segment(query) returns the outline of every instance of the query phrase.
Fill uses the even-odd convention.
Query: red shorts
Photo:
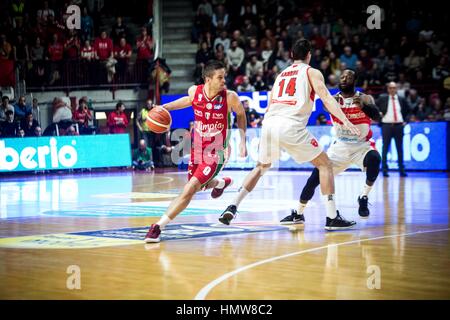
[[[216,154],[210,155],[210,157],[204,161],[197,163],[193,163],[193,154],[191,151],[191,159],[188,166],[188,181],[193,177],[197,178],[201,184],[201,187],[204,188],[210,181],[216,177],[223,168],[228,160],[229,150],[219,150]]]

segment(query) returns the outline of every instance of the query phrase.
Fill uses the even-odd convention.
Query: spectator
[[[238,29],[233,31],[231,42],[234,40],[236,40],[238,44],[238,47],[243,48],[245,47],[246,40],[245,39],[242,35],[240,30]]]
[[[212,50],[208,47],[207,41],[203,41],[201,44],[201,48],[197,51],[196,56],[196,68],[194,72],[194,76],[196,84],[197,83],[202,83],[202,75],[203,69],[205,65],[209,60],[213,59],[213,54]]]
[[[109,128],[110,134],[126,133],[126,130],[129,122],[127,116],[124,112],[125,108],[125,106],[122,102],[118,102],[116,105],[116,110],[110,113],[107,120],[107,124]]]
[[[121,82],[125,82],[127,73],[129,60],[131,56],[132,52],[131,46],[127,43],[125,38],[124,37],[120,39],[119,46],[116,47],[114,51],[114,55],[117,61],[117,69],[119,77],[119,81]]]
[[[11,45],[7,40],[6,35],[4,34],[0,34],[0,59],[8,60],[11,59],[12,46]]]
[[[148,36],[147,28],[145,26],[141,28],[141,33],[137,39],[136,42],[137,56],[137,60],[140,60],[148,62],[148,61],[153,59],[153,42],[152,38],[149,34]]]
[[[224,52],[227,52],[230,47],[230,40],[228,37],[227,32],[226,30],[222,30],[220,33],[220,37],[217,37],[214,41],[213,48],[214,46],[214,52],[215,54],[217,50],[217,46],[220,44],[223,46],[224,50]]]
[[[352,48],[349,46],[345,46],[344,48],[344,52],[340,57],[340,61],[346,64],[347,68],[353,69],[357,68],[356,67],[357,60],[358,60],[356,55],[352,53]]]
[[[413,113],[417,119],[421,121],[425,121],[428,117],[428,116],[431,112],[430,108],[426,106],[426,102],[424,98],[421,98],[419,101],[418,105],[414,108]]]
[[[118,45],[122,38],[128,39],[127,38],[127,34],[128,30],[126,26],[127,25],[124,25],[122,17],[118,16],[116,19],[116,23],[113,25],[111,35],[112,40],[114,44]]]
[[[444,120],[446,121],[450,121],[450,97],[447,97],[446,102],[444,106]]]
[[[30,137],[35,136],[35,128],[40,125],[39,124],[37,120],[33,119],[33,115],[32,112],[27,112],[27,113],[24,119],[21,120],[20,124],[20,128],[24,130],[24,133],[26,137]]]
[[[386,50],[384,48],[380,48],[378,51],[378,56],[374,59],[374,63],[376,63],[381,72],[384,72],[387,66],[389,60],[386,54]]]
[[[148,148],[146,141],[142,138],[139,142],[139,144],[138,148],[133,151],[132,161],[133,165],[133,169],[143,170],[147,171],[152,170],[154,169],[154,165],[153,161],[152,150],[149,146]]]
[[[18,138],[23,138],[25,137],[25,133],[24,129],[23,129],[19,127],[17,135]]]
[[[258,40],[257,42],[256,38],[251,38],[248,45],[245,50],[245,57],[248,63],[249,60],[250,62],[251,56],[256,55],[258,58],[260,55],[261,51],[258,45]]]
[[[417,55],[415,50],[411,50],[409,56],[407,56],[404,60],[404,66],[411,75],[423,66],[424,58]]]
[[[198,43],[199,40],[201,35],[211,30],[212,21],[211,23],[211,17],[206,14],[204,8],[199,8],[199,9],[196,16],[195,16],[191,34],[193,43]]]
[[[263,71],[258,71],[254,80],[253,83],[256,92],[257,91],[266,91],[269,89],[264,80],[263,73]]]
[[[77,30],[70,30],[69,32],[69,36],[65,42],[64,45],[65,58],[69,60],[76,60],[79,58],[80,54],[81,47],[80,40],[76,31]]]
[[[89,40],[89,42],[92,38],[94,27],[94,22],[91,16],[89,15],[87,7],[84,7],[81,19],[81,30],[82,40],[84,41]]]
[[[21,96],[16,104],[15,103],[14,109],[14,113],[15,119],[19,121],[25,118],[26,114],[29,112],[31,112],[31,108],[30,106],[26,104],[26,100],[25,96]]]
[[[78,107],[73,114],[73,121],[78,124],[78,129],[81,135],[82,134],[88,134],[92,132],[89,129],[89,123],[93,118],[91,113],[88,107],[87,103],[85,99],[81,98],[80,100],[79,98],[79,103]]]
[[[285,51],[282,53],[282,57],[278,58],[275,62],[280,72],[281,72],[290,65],[292,64],[292,61],[289,56],[289,52]]]
[[[247,123],[247,127],[249,128],[254,127],[258,127],[261,122],[262,122],[262,118],[260,114],[256,112],[257,111],[251,108],[250,109],[250,105],[249,100],[246,100],[242,101],[243,106],[246,113]]]
[[[34,132],[34,136],[37,137],[41,137],[42,135],[42,128],[40,126],[36,126]]]
[[[156,135],[155,142],[155,150],[154,155],[156,155],[155,159],[154,157],[155,166],[160,167],[169,166],[173,165],[171,158],[171,153],[173,150],[173,146],[172,148],[168,133],[162,133],[164,134],[160,134]]]
[[[328,119],[327,119],[325,114],[322,113],[318,115],[316,121],[316,125],[320,126],[324,125],[328,125],[330,124]]]
[[[14,107],[10,104],[9,103],[9,97],[7,96],[3,96],[2,99],[2,103],[0,107],[0,121],[2,122],[7,120],[6,112],[9,110],[13,112],[13,119],[14,117]]]
[[[337,78],[335,74],[331,74],[328,76],[327,87],[329,89],[338,89],[339,87],[339,81],[338,76]]]
[[[450,76],[450,72],[446,62],[446,58],[445,57],[441,57],[439,60],[439,64],[435,67],[433,68],[432,72],[432,76],[433,80],[440,82],[442,81],[449,76]]]
[[[37,98],[33,98],[32,100],[32,104],[31,111],[33,115],[33,119],[37,120],[39,124],[40,122],[40,109],[38,104],[38,100]]]
[[[49,16],[55,17],[55,13],[53,9],[49,8],[49,6],[48,1],[44,1],[43,6],[43,8],[38,10],[36,15],[37,23],[45,26],[47,24]]]
[[[246,43],[250,42],[250,41],[252,38],[256,38],[258,35],[258,30],[256,26],[255,26],[250,18],[246,18],[244,21],[244,25],[243,32]]]
[[[225,28],[227,28],[228,27],[229,17],[228,13],[227,13],[224,5],[220,4],[216,7],[214,14],[212,16],[212,23],[215,28],[217,28],[219,24],[220,20],[222,22],[222,26]]]
[[[258,60],[257,55],[253,55],[250,57],[250,61],[246,64],[246,76],[250,78],[255,78],[258,72],[263,72],[263,66],[262,62]]]
[[[72,117],[73,119],[72,111],[69,105],[70,101],[70,99],[68,103],[61,98],[55,98],[53,101],[53,123],[60,124],[62,124],[65,130],[67,128],[66,123],[72,123]]]
[[[20,79],[24,79],[28,66],[28,62],[30,61],[30,58],[28,46],[21,35],[18,35],[16,41],[15,45],[13,47],[13,57],[16,62],[16,66],[18,66],[19,70],[19,75]]]
[[[368,84],[368,74],[361,61],[359,59],[356,64],[355,75],[356,80],[355,81],[355,85],[356,87],[360,87],[365,91],[367,90]]]
[[[79,136],[79,133],[78,133],[73,125],[70,125],[65,132],[65,135],[68,136]]]
[[[202,0],[202,1],[197,8],[197,14],[200,14],[200,11],[203,10],[205,14],[211,18],[213,16],[213,12],[212,7],[208,0]]]
[[[250,83],[249,77],[245,76],[243,78],[242,84],[241,84],[237,87],[237,91],[240,92],[254,92],[255,90],[255,89]]]
[[[419,105],[422,98],[419,96],[417,90],[413,89],[410,89],[409,92],[407,99],[406,97],[406,102],[408,106],[410,112],[413,112],[418,106]]]
[[[82,61],[87,62],[92,62],[95,58],[96,55],[95,50],[91,45],[91,44],[89,40],[85,40],[84,45],[81,51],[81,57]]]
[[[19,129],[18,125],[17,124],[14,120],[14,112],[10,110],[6,110],[6,121],[0,123],[2,135],[2,137],[7,138],[16,137],[18,133]]]
[[[100,37],[95,39],[94,44],[94,50],[96,54],[96,59],[97,59],[101,61],[105,61],[110,58],[113,58],[113,43],[111,39],[107,37],[107,35],[106,31],[102,31]]]
[[[52,42],[48,45],[48,58],[50,61],[50,77],[49,84],[51,85],[55,82],[60,79],[60,64],[63,59],[63,46],[59,41],[58,35],[55,33],[52,38]]]
[[[243,73],[242,66],[245,56],[244,50],[238,46],[238,42],[236,40],[232,40],[230,49],[227,51],[226,55],[227,57],[231,75],[234,76],[239,75]]]

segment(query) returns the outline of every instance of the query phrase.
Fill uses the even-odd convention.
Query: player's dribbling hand
[[[344,126],[351,132],[355,135],[358,136],[360,135],[360,130],[348,120],[346,122],[345,120]]]

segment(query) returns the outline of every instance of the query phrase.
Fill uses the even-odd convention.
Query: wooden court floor
[[[448,173],[412,173],[406,178],[401,178],[394,171],[389,178],[380,177],[369,197],[371,216],[367,221],[358,218],[356,200],[364,181],[364,175],[359,172],[347,172],[336,178],[338,208],[344,217],[357,221],[357,227],[351,231],[329,232],[324,231],[325,213],[318,190],[305,212],[306,223],[304,228],[292,229],[280,226],[277,222],[296,206],[299,194],[310,173],[299,171],[270,171],[243,203],[234,224],[228,227],[218,224],[217,219],[234,195],[248,171],[223,171],[222,175],[232,176],[235,182],[220,199],[211,200],[208,192],[199,193],[188,208],[163,233],[163,243],[145,245],[142,240],[149,225],[155,222],[186,181],[186,172],[169,171],[154,173],[136,173],[124,171],[72,175],[68,174],[37,175],[25,177],[0,177],[0,299],[291,299],[450,299],[449,178]]]

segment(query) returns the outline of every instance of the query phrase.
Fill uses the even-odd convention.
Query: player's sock
[[[166,215],[163,215],[157,223],[160,227],[162,229],[169,223],[173,220],[171,219]]]
[[[303,203],[299,202],[297,214],[303,214],[304,211],[307,205],[307,203]]]
[[[372,189],[372,186],[370,186],[366,184],[365,184],[362,192],[360,196],[360,197],[367,196],[368,196],[368,195]]]
[[[218,184],[214,187],[218,189],[223,189],[225,186],[225,180],[223,179],[218,179]]]
[[[246,197],[249,192],[243,187],[242,186],[239,190],[238,194],[231,204],[231,205],[235,205],[237,207],[239,206],[242,200]]]
[[[328,218],[329,217],[331,219],[335,219],[337,215],[336,209],[336,205],[334,199],[335,194],[331,194],[329,195],[325,195],[323,196],[324,198],[326,209],[326,213]]]

